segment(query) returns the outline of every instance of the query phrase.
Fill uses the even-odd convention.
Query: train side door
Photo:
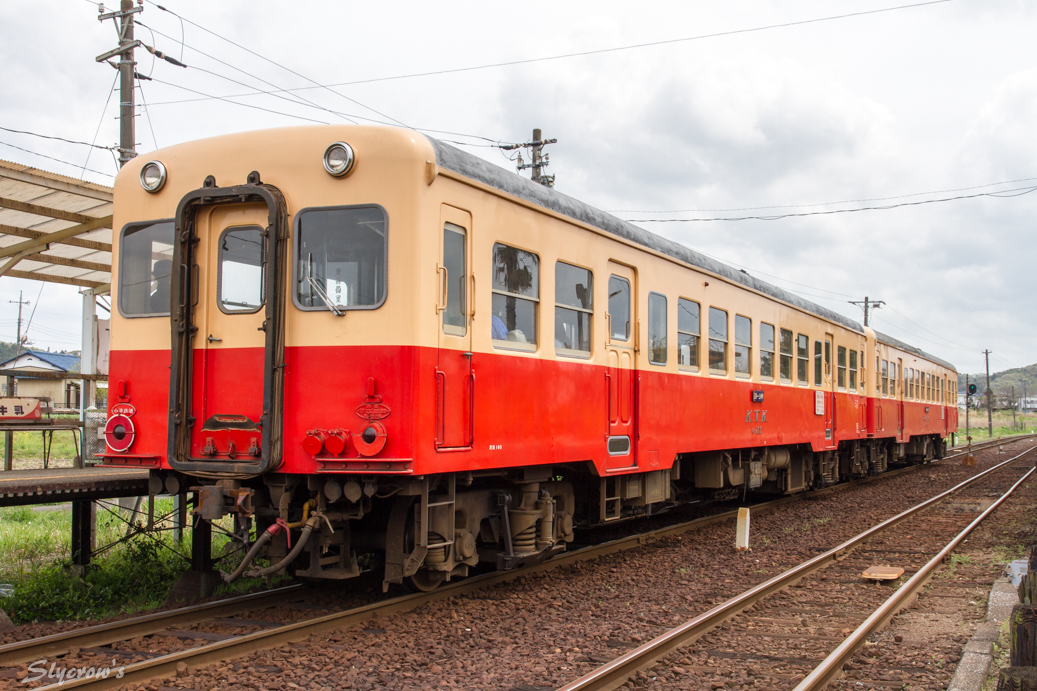
[[[192,356],[195,361],[193,372],[190,438],[190,452],[193,457],[251,458],[258,455],[261,437],[260,420],[263,414],[264,358],[265,335],[263,329],[267,296],[265,277],[267,208],[260,204],[216,206],[198,216],[197,225],[200,241],[194,273],[197,282],[190,292],[198,303],[192,315],[193,326],[197,327]]]
[[[635,446],[637,438],[637,378],[636,361],[638,332],[636,273],[630,268],[610,261],[608,284],[608,309],[606,321],[606,369],[608,428],[607,445],[608,457],[606,468],[624,468],[636,466]]]
[[[836,419],[836,400],[832,361],[833,357],[833,346],[834,338],[832,334],[826,334],[824,342],[823,363],[825,398],[825,412],[824,410],[826,448],[832,449],[836,447],[835,433]]]
[[[904,419],[904,401],[903,397],[904,393],[903,378],[903,358],[898,358],[896,366],[896,375],[891,381],[895,398],[895,404],[897,411],[897,438],[903,437]]]
[[[465,211],[443,204],[440,227],[440,260],[437,266],[438,355],[435,374],[437,396],[436,449],[470,449],[474,441],[474,404],[475,374],[472,362],[471,296],[469,290],[470,275],[471,215]]]

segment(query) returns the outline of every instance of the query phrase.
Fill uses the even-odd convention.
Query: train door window
[[[225,313],[248,313],[258,311],[264,302],[264,288],[263,255],[264,251],[263,232],[259,227],[238,228],[224,230],[219,242],[218,287],[218,308]]]
[[[609,278],[608,291],[609,295],[608,312],[610,324],[611,338],[623,341],[629,341],[631,333],[631,309],[630,298],[631,292],[629,282],[624,278],[613,275]]]
[[[667,361],[667,300],[665,296],[654,292],[649,294],[648,301],[648,325],[649,359],[652,364],[664,365]]]
[[[837,346],[837,385],[840,390],[845,390],[846,386],[847,364],[847,350],[845,346]]]
[[[722,374],[726,374],[727,370],[726,352],[728,337],[728,315],[726,311],[711,307],[709,311],[709,367],[711,372]]]
[[[832,342],[826,338],[824,345],[824,363],[825,377],[830,380],[832,373]]]
[[[467,329],[466,291],[467,282],[466,265],[466,233],[464,229],[448,222],[444,227],[443,238],[443,267],[445,271],[445,308],[443,312],[443,332],[455,336],[465,336]]]
[[[860,373],[859,377],[860,381],[860,389],[863,393],[865,390],[865,366],[866,362],[863,350],[859,352]]]
[[[896,397],[898,393],[899,372],[897,363],[894,361],[890,361],[890,394],[892,397]]]
[[[779,345],[780,349],[779,369],[781,381],[791,382],[792,378],[793,337],[793,333],[790,330],[780,329]]]
[[[857,350],[849,350],[849,389],[852,391],[856,391],[857,387]]]
[[[881,379],[880,372],[881,360],[880,355],[876,354],[876,392],[879,392],[881,388]]]
[[[557,262],[555,276],[556,307],[555,312],[555,345],[557,354],[587,357],[591,349],[591,327],[593,316],[593,276],[592,271],[561,262]]]
[[[678,301],[678,363],[680,367],[698,370],[699,366],[700,309],[699,303],[681,298]]]
[[[882,360],[881,365],[881,371],[882,393],[884,397],[888,395],[888,360]]]
[[[926,372],[926,401],[931,401],[933,397],[932,396],[932,375]]]
[[[735,340],[734,361],[736,375],[745,376],[750,376],[751,347],[752,343],[752,324],[751,319],[740,315],[735,315]]]
[[[909,368],[907,377],[908,381],[908,398],[914,399],[916,395],[915,376],[915,372],[914,368]]]
[[[797,378],[799,383],[805,385],[809,385],[809,375],[808,371],[809,365],[809,338],[805,335],[799,334],[797,338]]]
[[[760,323],[760,379],[773,380],[773,376],[775,348],[775,330],[774,326],[766,323]]]
[[[539,296],[539,256],[530,252],[502,244],[496,243],[493,248],[493,266],[491,316],[491,335],[494,347],[521,350],[535,350],[538,340],[537,323]]]
[[[823,386],[823,381],[822,348],[822,343],[819,341],[814,341],[814,380],[815,386]]]
[[[118,298],[119,308],[124,317],[160,316],[169,314],[173,248],[175,236],[173,221],[144,223],[126,227],[122,232],[120,243]]]

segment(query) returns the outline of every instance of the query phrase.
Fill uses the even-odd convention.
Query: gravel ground
[[[728,598],[848,538],[866,528],[1005,458],[992,451],[979,453],[976,468],[964,468],[953,461],[827,495],[811,497],[753,517],[752,551],[735,553],[733,520],[593,561],[523,577],[517,581],[357,627],[318,635],[304,641],[199,669],[183,668],[177,678],[158,680],[138,688],[225,689],[372,688],[419,689],[435,686],[495,689],[554,688]],[[133,641],[115,646],[141,650],[144,655],[192,642],[172,636]],[[62,664],[102,666],[112,658],[80,651]],[[212,624],[196,628],[212,634],[239,634],[258,629]],[[320,606],[339,609],[365,598],[363,594],[347,597],[339,595]],[[0,690],[32,687],[0,669]],[[242,619],[278,621],[273,610],[237,615]],[[321,610],[302,612],[307,617]]]

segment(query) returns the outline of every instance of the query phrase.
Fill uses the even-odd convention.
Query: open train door
[[[438,279],[436,309],[439,316],[438,352],[436,369],[437,419],[435,443],[437,450],[455,450],[470,449],[474,442],[474,413],[475,373],[472,364],[472,336],[471,319],[474,314],[473,300],[469,290],[472,234],[472,220],[469,212],[447,205],[442,205],[440,226],[441,246],[440,260],[437,266]]]
[[[606,323],[606,352],[607,366],[606,373],[608,424],[606,468],[626,468],[636,466],[635,448],[637,439],[637,377],[636,362],[638,331],[636,309],[638,304],[636,274],[630,267],[609,261],[608,298],[608,309]]]
[[[251,173],[247,184],[220,189],[210,176],[203,187],[184,196],[178,206],[171,283],[171,323],[172,337],[168,459],[174,469],[188,473],[233,473],[241,476],[261,474],[281,463],[284,374],[284,331],[288,241],[287,209],[283,196],[276,188],[262,184],[257,173]]]

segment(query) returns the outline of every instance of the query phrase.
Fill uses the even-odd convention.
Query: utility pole
[[[97,57],[96,62],[107,62],[120,71],[120,131],[119,160],[120,168],[135,157],[135,94],[134,81],[135,73],[134,48],[144,45],[139,41],[134,39],[134,15],[144,10],[142,0],[138,7],[134,7],[133,0],[120,0],[120,10],[106,13],[103,5],[99,5],[99,21],[110,19],[118,20],[116,25],[120,46]],[[116,55],[120,58],[117,65],[110,62]]]
[[[869,319],[870,309],[877,309],[885,305],[884,301],[870,301],[867,295],[863,301],[847,301],[851,304],[859,306],[863,306],[864,314],[864,326],[869,326]]]
[[[1016,407],[1017,401],[1015,397],[1014,390],[1014,385],[1011,388],[1012,403],[1013,425],[1013,431],[1016,427]]]
[[[542,150],[545,145],[557,143],[557,139],[542,139],[542,130],[538,128],[533,130],[533,137],[532,141],[524,143],[504,145],[498,145],[501,150],[512,150],[526,148],[531,149],[531,163],[525,164],[520,151],[518,155],[517,171],[532,169],[531,181],[553,188],[555,180],[555,175],[546,175],[543,171],[549,164],[549,154],[543,154]]]
[[[984,351],[986,362],[986,394],[988,418],[988,436],[992,439],[992,394],[990,386],[989,359],[990,350],[986,350]]]
[[[31,304],[30,301],[23,301],[23,294],[21,290],[19,293],[18,309],[16,351],[15,355],[18,355],[20,350],[23,345],[22,326],[22,306]],[[10,301],[8,302],[14,304],[16,301]]]

